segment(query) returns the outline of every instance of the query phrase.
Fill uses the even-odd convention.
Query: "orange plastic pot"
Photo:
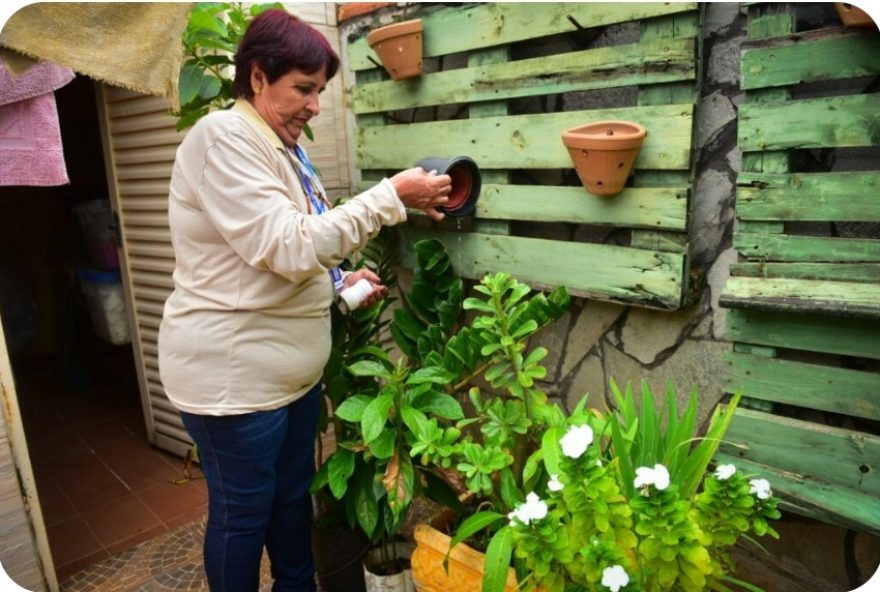
[[[371,31],[367,36],[367,42],[379,57],[385,69],[394,81],[420,75],[422,71],[423,51],[422,35],[423,31],[423,24],[421,18],[388,25]]]
[[[562,140],[568,151],[578,175],[586,190],[596,195],[606,196],[615,195],[622,191],[640,151],[647,133],[644,127],[634,122],[609,120],[596,122],[569,129],[562,133]]]
[[[485,555],[463,544],[456,545],[449,554],[448,571],[444,570],[443,564],[451,541],[450,537],[426,524],[420,524],[415,527],[414,536],[416,547],[411,558],[412,576],[416,592],[481,592]],[[519,590],[514,570],[510,567],[505,592],[515,592]]]

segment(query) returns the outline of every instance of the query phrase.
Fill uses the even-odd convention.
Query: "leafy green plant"
[[[510,565],[516,567],[523,589],[539,588],[547,592],[601,590],[645,592],[756,589],[735,578],[729,547],[743,536],[776,535],[769,522],[780,515],[767,483],[724,466],[711,475],[708,468],[740,400],[740,394],[715,412],[705,435],[696,432],[697,394],[694,390],[680,413],[675,392],[670,385],[662,412],[657,411],[655,396],[644,382],[638,403],[629,384],[624,390],[611,383],[618,409],[608,415],[588,408],[586,397],[568,414],[538,387],[548,372],[542,363],[548,351],[531,345],[532,337],[562,316],[570,303],[565,287],[543,295],[504,273],[486,275],[467,298],[441,242],[424,241],[416,245],[417,267],[411,290],[404,295],[388,329],[400,351],[396,360],[387,350],[363,350],[364,356],[338,369],[354,381],[336,413],[346,435],[315,480],[351,509],[348,517],[380,544],[395,537],[416,495],[445,501],[459,513],[451,545],[476,539],[487,555],[483,591],[503,591]],[[458,498],[441,485],[446,480],[459,487]],[[473,321],[461,324],[462,311],[473,311]]]
[[[646,383],[642,383],[642,398],[638,405],[628,384],[624,393],[611,381],[618,408],[615,413],[584,412],[584,399],[568,417],[548,416],[539,447],[533,454],[542,466],[527,468],[524,478],[527,487],[514,494],[525,501],[510,506],[510,513],[497,508],[480,511],[464,521],[453,539],[454,545],[486,527],[495,531],[488,546],[483,591],[501,591],[512,559],[527,589],[539,586],[547,592],[570,590],[675,591],[729,590],[732,584],[752,591],[757,588],[732,576],[735,567],[728,550],[743,536],[778,536],[768,523],[780,515],[767,481],[738,473],[733,465],[724,465],[712,473],[706,472],[742,396],[738,392],[725,407],[716,409],[705,436],[697,435],[695,425],[697,398],[694,390],[683,413],[678,413],[674,388],[667,388],[666,415],[655,413],[655,397]]]
[[[233,89],[234,71],[234,57],[238,44],[254,17],[270,8],[284,8],[283,3],[268,3],[248,5],[238,2],[226,3],[195,3],[183,33],[184,60],[181,67],[178,84],[181,109],[171,114],[177,117],[176,129],[180,131],[188,128],[213,109],[225,109],[230,107],[236,99]],[[314,140],[311,128],[306,126],[303,131],[310,140]]]
[[[465,304],[463,283],[455,274],[443,244],[434,240],[416,243],[417,267],[411,290],[403,296],[403,307],[396,309],[389,329],[402,355],[394,362],[388,353],[373,347],[359,350],[365,357],[343,363],[348,394],[336,410],[335,416],[342,424],[336,452],[321,466],[312,490],[327,490],[348,509],[347,518],[360,526],[377,546],[392,539],[399,530],[415,495],[423,495],[453,507],[459,506],[457,494],[425,464],[437,462],[439,466],[451,467],[451,457],[459,455],[473,464],[459,463],[474,481],[485,483],[486,477],[508,463],[508,457],[489,446],[461,437],[466,424],[454,425],[465,417],[461,402],[465,398],[471,381],[485,373],[502,382],[507,372],[519,372],[530,381],[531,361],[514,370],[492,355],[494,338],[482,329],[457,323]],[[568,302],[564,288],[548,297],[540,293],[525,301],[526,290],[504,273],[485,279],[481,285],[500,292],[498,305],[509,314],[504,328],[518,336],[510,346],[517,350],[534,333],[564,312]],[[493,403],[484,405],[495,433],[515,433],[523,429],[505,422],[509,411]],[[471,400],[480,401],[478,391],[472,392]]]

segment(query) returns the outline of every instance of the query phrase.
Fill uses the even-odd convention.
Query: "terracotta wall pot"
[[[440,174],[449,174],[452,180],[452,188],[447,205],[438,209],[445,213],[447,217],[459,218],[471,215],[475,209],[481,190],[481,176],[479,168],[473,160],[465,155],[452,158],[427,157],[419,161],[416,165],[427,171],[435,170]]]
[[[848,27],[863,27],[878,28],[871,17],[863,10],[849,3],[836,2],[835,7],[844,25]]]
[[[413,581],[417,592],[481,592],[485,555],[463,544],[457,544],[449,555],[448,574],[443,567],[443,562],[449,547],[450,537],[426,524],[416,525],[414,532],[416,547],[411,559]],[[516,592],[518,588],[514,570],[510,568],[505,592]]]
[[[568,150],[579,177],[585,188],[591,193],[605,196],[614,195],[622,191],[647,133],[644,127],[636,123],[624,121],[600,121],[569,129],[562,133],[562,140]]]
[[[371,31],[367,36],[367,41],[370,46],[377,54],[386,70],[394,81],[420,75],[422,71],[423,49],[422,37],[423,31],[423,24],[421,18],[392,24]]]

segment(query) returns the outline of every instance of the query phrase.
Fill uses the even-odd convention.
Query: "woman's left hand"
[[[345,277],[344,282],[345,287],[351,287],[361,279],[365,279],[370,282],[373,288],[372,292],[361,303],[359,308],[369,307],[385,298],[388,292],[387,287],[383,285],[380,277],[375,273],[368,269],[364,268],[355,271]]]

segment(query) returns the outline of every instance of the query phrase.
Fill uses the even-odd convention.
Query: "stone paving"
[[[204,532],[204,518],[186,525],[176,530],[146,542],[121,554],[107,559],[71,576],[60,584],[61,592],[157,592],[208,591],[202,564],[202,543]],[[272,588],[267,559],[264,555],[261,578],[261,592],[267,592]]]

